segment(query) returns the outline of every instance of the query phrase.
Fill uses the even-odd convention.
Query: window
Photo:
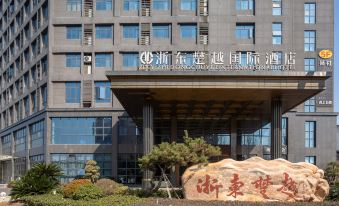
[[[181,38],[186,39],[196,39],[197,35],[197,26],[192,24],[181,24],[180,26],[181,34]]]
[[[44,156],[42,153],[41,155],[37,155],[31,156],[29,157],[30,161],[30,166],[32,167],[36,164],[45,162],[44,161]]]
[[[316,110],[316,102],[315,97],[313,97],[309,99],[304,103],[304,112],[315,112]]]
[[[68,26],[66,27],[67,33],[67,39],[81,39],[81,33],[82,31],[81,26]]]
[[[111,11],[112,9],[112,0],[96,0],[96,10],[99,11]]]
[[[236,9],[239,10],[253,10],[254,6],[254,0],[236,0]]]
[[[276,16],[282,15],[282,0],[272,0],[272,5],[273,3],[272,8],[272,14]]]
[[[124,0],[124,11],[128,11],[139,10],[139,0]]]
[[[306,121],[305,124],[305,147],[308,148],[315,148],[316,146],[315,138],[316,126],[316,122],[314,121]]]
[[[287,146],[288,144],[287,139],[288,141],[287,135],[288,135],[287,131],[288,133],[288,118],[284,117],[282,119],[282,145]]]
[[[30,106],[29,97],[28,96],[24,98],[24,105],[25,113],[25,117],[29,116],[30,112]]]
[[[81,83],[79,82],[66,82],[65,84],[66,90],[66,94],[65,99],[66,97],[66,103],[80,103],[81,85]]]
[[[112,39],[112,25],[96,25],[96,39]]]
[[[112,66],[112,54],[110,53],[99,53],[95,54],[95,64],[96,68],[111,68]]]
[[[7,135],[2,137],[1,141],[2,147],[1,145],[2,150],[2,154],[7,155],[11,155],[12,151],[12,142],[11,138],[12,138],[11,134],[9,134]]]
[[[142,174],[138,163],[138,159],[142,156],[142,154],[130,153],[119,153],[118,156],[118,180],[120,183],[127,184],[141,184],[142,176]]]
[[[159,38],[163,39],[171,37],[170,36],[170,25],[166,24],[153,24],[153,34],[154,38]]]
[[[67,0],[67,4],[66,7],[67,11],[78,12],[80,12],[82,7],[82,1],[80,0]]]
[[[37,112],[37,93],[35,92],[34,91],[31,95],[32,108],[32,112],[34,113]]]
[[[52,118],[52,144],[112,144],[112,119],[109,117],[97,117],[93,118],[77,117],[68,118]]]
[[[86,161],[91,160],[95,160],[100,168],[100,176],[103,177],[111,177],[112,175],[112,156],[110,153],[96,154],[83,154],[85,153],[79,154],[72,153],[62,154],[58,154],[52,153],[51,156],[51,162],[56,164],[60,166],[62,170],[63,174],[60,179],[60,182],[65,183],[66,183],[72,180],[77,177],[83,176],[85,173],[84,169],[85,167]]]
[[[139,54],[137,53],[124,53],[122,54],[123,58],[123,67],[137,67],[139,64]]]
[[[304,34],[304,51],[315,51],[316,47],[316,32],[314,31],[305,31]]]
[[[15,149],[15,152],[24,151],[26,148],[26,128],[24,128],[14,132]]]
[[[95,82],[95,88],[96,102],[99,103],[109,103],[111,101],[111,97],[110,82]]]
[[[139,25],[123,25],[123,37],[127,39],[134,39],[139,37]]]
[[[272,26],[272,43],[275,45],[281,45],[282,43],[282,23],[273,23]]]
[[[316,162],[316,156],[305,156],[305,162],[307,163],[314,164],[315,166]]]
[[[164,11],[165,10],[169,10],[169,1],[171,0],[153,0],[153,9],[156,10]]]
[[[315,24],[316,22],[316,4],[314,3],[305,3],[304,6],[304,23],[307,24]]]
[[[44,121],[42,121],[44,120],[40,121],[31,125],[30,124],[31,140],[31,148],[36,148],[42,146],[43,146],[44,142]]]
[[[254,37],[254,25],[252,24],[237,24],[236,27],[236,38],[239,39],[253,39]]]
[[[48,93],[47,89],[47,86],[45,85],[41,87],[41,91],[42,101],[42,107],[45,108],[46,108],[47,104],[47,96],[48,98],[47,93]]]
[[[80,68],[81,66],[81,54],[79,53],[76,53],[72,54],[66,54],[66,67],[71,68]]]
[[[197,4],[197,0],[181,0],[181,2],[180,6],[181,10],[186,11],[196,11]]]
[[[304,70],[307,72],[312,72],[316,70],[316,62],[315,58],[305,58],[304,61]]]

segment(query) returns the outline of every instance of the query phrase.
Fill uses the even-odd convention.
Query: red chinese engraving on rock
[[[257,180],[254,182],[251,183],[255,185],[255,188],[260,189],[260,194],[262,194],[262,195],[265,199],[269,199],[269,198],[266,194],[266,188],[267,190],[268,186],[274,184],[271,181],[271,179],[269,175],[266,175],[266,177],[264,180],[263,177],[261,177]]]
[[[239,174],[233,174],[233,179],[231,181],[232,184],[229,188],[231,192],[226,196],[233,196],[235,199],[237,196],[238,195],[243,195],[243,193],[238,191],[241,189],[240,188],[244,186],[244,183],[240,181],[239,180]]]
[[[277,190],[278,191],[283,192],[281,193],[287,194],[290,198],[294,198],[298,192],[297,185],[295,181],[290,177],[289,178],[289,174],[285,173],[284,174],[284,180],[282,181],[283,185],[282,187]]]
[[[216,197],[218,200],[219,190],[219,189],[223,187],[221,184],[217,184],[218,180],[216,179],[212,179],[211,181],[211,177],[208,175],[206,175],[205,178],[205,182],[203,182],[203,179],[198,179],[197,190],[198,193],[202,193],[209,194],[215,191],[216,193]]]

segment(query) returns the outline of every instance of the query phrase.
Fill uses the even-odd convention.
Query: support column
[[[230,152],[232,153],[230,154],[232,159],[236,160],[237,158],[237,120],[234,118],[232,118],[231,121],[231,137],[230,141],[231,147],[230,146],[231,151]]]
[[[180,167],[176,166],[172,168],[170,172],[171,172],[170,176],[170,180],[171,182],[174,186],[178,186],[180,182],[180,179],[179,168]],[[178,136],[177,127],[177,121],[176,116],[172,115],[171,118],[171,142],[176,142],[177,140],[177,134]]]
[[[153,147],[154,142],[153,123],[153,108],[151,104],[149,103],[145,103],[143,107],[143,153],[144,155],[150,153]],[[142,188],[146,190],[151,188],[151,179],[153,175],[151,171],[144,171],[143,173]]]
[[[271,160],[279,158],[283,157],[282,156],[282,124],[282,104],[280,99],[273,99],[271,103]]]

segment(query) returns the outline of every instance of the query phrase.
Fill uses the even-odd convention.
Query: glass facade
[[[2,154],[7,155],[11,155],[12,151],[12,136],[13,135],[9,134],[5,136],[4,135],[1,139],[1,142]]]
[[[96,102],[99,103],[107,103],[111,102],[111,97],[110,82],[95,82],[95,92]]]
[[[70,54],[66,54],[66,67],[69,68],[80,68],[81,66],[81,54],[79,53],[74,53]]]
[[[312,72],[316,71],[316,59],[314,58],[305,58],[304,61],[304,70],[307,72]]]
[[[80,103],[81,89],[81,83],[79,82],[66,82],[65,85],[65,99],[66,97],[65,102],[68,103]]]
[[[283,15],[282,14],[282,0],[272,0],[272,15],[277,16]]]
[[[112,144],[112,119],[109,117],[84,118],[83,118],[52,118],[52,144]]]
[[[139,36],[139,25],[135,24],[130,24],[132,25],[123,25],[123,38],[128,39],[137,39]]]
[[[180,9],[184,11],[196,11],[197,7],[197,0],[181,0],[180,3]]]
[[[305,147],[308,148],[315,148],[316,146],[316,122],[314,121],[306,121],[305,124]]]
[[[27,133],[26,128],[25,128],[18,130],[14,132],[15,152],[25,151],[23,150],[27,149]]]
[[[123,67],[137,67],[139,64],[139,54],[137,53],[122,53],[123,63]]]
[[[254,0],[236,0],[236,10],[240,11],[241,10],[253,10],[254,6]]]
[[[254,37],[254,32],[255,26],[252,24],[237,24],[236,27],[236,38],[239,39],[253,39]]]
[[[31,156],[29,158],[30,162],[30,166],[31,168],[36,164],[40,163],[44,163],[44,156],[42,153],[41,155],[37,155]]]
[[[193,24],[180,24],[180,28],[181,36],[182,39],[196,39],[197,35],[197,25]]]
[[[316,165],[316,156],[305,156],[305,162]]]
[[[128,144],[135,145],[142,144],[142,135],[141,131],[137,127],[131,118],[127,117],[119,117],[118,128],[118,144]]]
[[[307,24],[315,24],[316,22],[316,4],[314,3],[305,3],[304,6],[304,23]]]
[[[304,112],[316,112],[316,99],[317,98],[313,97],[309,99],[304,103]]]
[[[96,32],[96,39],[112,39],[112,25],[97,25],[95,26]]]
[[[124,0],[124,5],[123,3],[124,11],[128,11],[139,10],[139,4],[140,4],[139,0]]]
[[[96,0],[96,10],[99,11],[111,11],[112,9],[112,0]]]
[[[81,154],[69,153],[67,154],[51,154],[51,162],[56,164],[60,166],[63,172],[63,176],[60,179],[62,183],[68,182],[74,179],[75,178],[83,176],[85,174],[85,170],[84,170],[86,162],[89,160],[95,160],[100,168],[101,177],[111,177],[112,175],[112,155],[108,153],[102,154]]]
[[[118,156],[118,180],[120,183],[127,184],[141,184],[142,176],[142,174],[138,164],[138,158],[142,158],[142,154],[133,153],[127,154],[129,153],[119,153]]]
[[[153,0],[153,9],[156,10],[162,11],[169,10],[170,6],[170,0]]]
[[[66,32],[67,36],[66,34],[67,39],[72,40],[79,40],[81,39],[82,27],[80,26],[67,26],[66,28]]]
[[[110,53],[96,53],[95,56],[95,64],[96,68],[112,68],[112,54]]]
[[[168,24],[153,24],[153,36],[154,38],[165,39],[169,38],[171,33],[171,26]]]
[[[45,127],[44,120],[43,120],[41,121],[40,121],[31,125],[30,126],[31,144],[31,148],[36,148],[44,145],[44,135]]]
[[[304,34],[304,51],[309,52],[314,52],[316,48],[316,31],[305,31]]]
[[[281,45],[282,43],[282,23],[273,23],[272,26],[272,43],[275,45]]]

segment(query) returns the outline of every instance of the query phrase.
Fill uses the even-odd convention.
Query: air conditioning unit
[[[84,63],[91,63],[92,61],[92,56],[84,56]]]

